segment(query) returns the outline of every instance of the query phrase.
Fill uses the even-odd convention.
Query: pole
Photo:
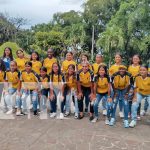
[[[93,61],[93,57],[94,47],[94,29],[95,31],[94,26],[93,24],[92,29],[92,43],[91,56],[92,61]]]

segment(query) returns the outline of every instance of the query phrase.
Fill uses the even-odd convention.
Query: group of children
[[[4,98],[4,106],[6,114],[12,114],[15,106],[17,107],[16,114],[17,116],[29,113],[32,103],[33,107],[33,111],[34,115],[38,115],[39,111],[42,112],[50,108],[50,117],[52,118],[56,117],[57,113],[58,101],[60,102],[60,120],[70,115],[71,103],[72,101],[74,105],[74,117],[77,119],[82,119],[85,113],[89,113],[89,120],[96,123],[99,118],[99,112],[98,110],[100,101],[103,101],[103,113],[106,117],[105,124],[112,126],[116,123],[116,113],[118,102],[119,104],[119,115],[123,118],[123,123],[125,128],[136,126],[137,120],[140,116],[141,102],[145,98],[145,108],[150,104],[150,78],[148,66],[142,64],[139,55],[133,55],[131,65],[127,68],[122,62],[122,57],[119,52],[115,54],[115,64],[108,69],[105,63],[103,63],[103,57],[100,53],[96,55],[96,61],[94,64],[90,64],[88,60],[88,56],[82,53],[80,65],[74,61],[72,52],[68,52],[66,55],[66,59],[62,62],[60,66],[57,60],[53,55],[53,50],[48,48],[47,54],[47,58],[40,62],[38,52],[32,52],[30,60],[24,56],[23,50],[21,49],[16,52],[18,58],[14,59],[13,60],[11,48],[5,48],[3,56],[0,61],[0,82],[4,83],[4,88],[3,92]],[[130,125],[128,120],[131,116],[131,120]],[[15,104],[13,97],[15,93]]]

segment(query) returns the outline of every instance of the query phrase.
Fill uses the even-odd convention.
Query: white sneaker
[[[66,117],[70,115],[70,113],[69,112],[65,112],[65,115],[64,116]]]
[[[103,115],[106,116],[107,114],[107,110],[105,108],[103,111]]]
[[[105,121],[106,126],[107,125],[111,124],[110,123],[110,122],[107,118]]]
[[[56,113],[51,113],[50,116],[50,118],[52,118],[56,117]]]
[[[145,116],[146,114],[145,110],[142,110],[140,114],[141,116]]]
[[[119,114],[120,118],[124,118],[124,116],[123,112],[119,112]]]
[[[5,113],[7,114],[8,115],[9,115],[13,113],[13,109],[11,109]]]
[[[134,128],[136,125],[136,121],[134,120],[132,120],[129,125],[129,127]]]
[[[64,114],[62,113],[60,113],[60,119],[64,119]]]
[[[96,123],[98,119],[96,116],[91,122],[94,123]]]
[[[77,119],[78,119],[78,113],[75,113],[74,118]]]
[[[23,115],[19,109],[16,113],[16,116],[20,116]]]

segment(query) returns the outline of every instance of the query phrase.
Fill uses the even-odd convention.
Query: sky
[[[83,4],[84,0],[0,0],[0,12],[5,13],[9,13],[7,14],[11,17],[22,17],[28,20],[28,24],[23,28],[29,28],[33,25],[40,23],[47,23],[51,20],[54,13],[59,12],[66,12],[72,10],[78,11],[82,11],[82,9],[81,5]]]

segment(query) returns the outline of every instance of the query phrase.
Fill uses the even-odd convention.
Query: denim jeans
[[[70,108],[71,100],[73,101],[73,95],[74,97],[74,101],[75,109],[75,113],[78,114],[79,113],[78,106],[78,102],[76,92],[76,90],[72,90],[68,92],[66,96],[66,105],[65,103],[66,108],[66,112],[70,112]]]
[[[119,100],[119,109],[121,112],[123,108],[123,104],[122,100]],[[114,93],[115,95],[113,88],[111,86],[111,97],[114,97]]]
[[[137,110],[139,106],[139,105],[144,98],[146,98],[149,105],[150,107],[150,95],[143,95],[139,93],[137,93],[137,101],[132,103],[132,120],[135,120],[136,122],[137,118]]]
[[[96,99],[94,103],[94,107],[93,105],[94,109],[95,117],[98,117],[98,107],[101,100],[103,100],[107,101],[107,94],[98,94],[98,92],[96,95]]]
[[[26,110],[27,108],[29,111],[29,106],[28,106],[32,101],[33,107],[33,111],[37,111],[38,99],[38,95],[37,91],[31,90],[26,90],[28,91],[23,90],[22,93],[22,97],[21,97],[23,108],[24,109]]]
[[[59,89],[58,88],[54,88],[53,90],[54,94],[54,99],[52,100],[50,100],[51,113],[56,113],[57,109],[57,97],[59,93]]]
[[[46,108],[48,95],[49,93],[49,89],[42,89],[41,92],[40,105],[40,110],[43,111],[47,111],[47,106]]]
[[[116,94],[117,94],[116,98],[113,102],[113,109],[112,118],[116,118],[116,113],[117,105],[119,101],[123,101],[121,103],[123,104],[124,112],[124,120],[128,120],[128,113],[129,111],[128,100],[125,99],[126,89],[122,90],[118,90],[120,89],[116,90]]]
[[[8,107],[10,110],[13,106],[14,108],[16,104],[17,103],[13,101],[12,96],[17,90],[16,88],[9,88],[8,90],[8,94],[5,95],[4,98],[5,107]]]
[[[144,111],[147,112],[149,105],[147,98],[146,97],[144,104]]]

